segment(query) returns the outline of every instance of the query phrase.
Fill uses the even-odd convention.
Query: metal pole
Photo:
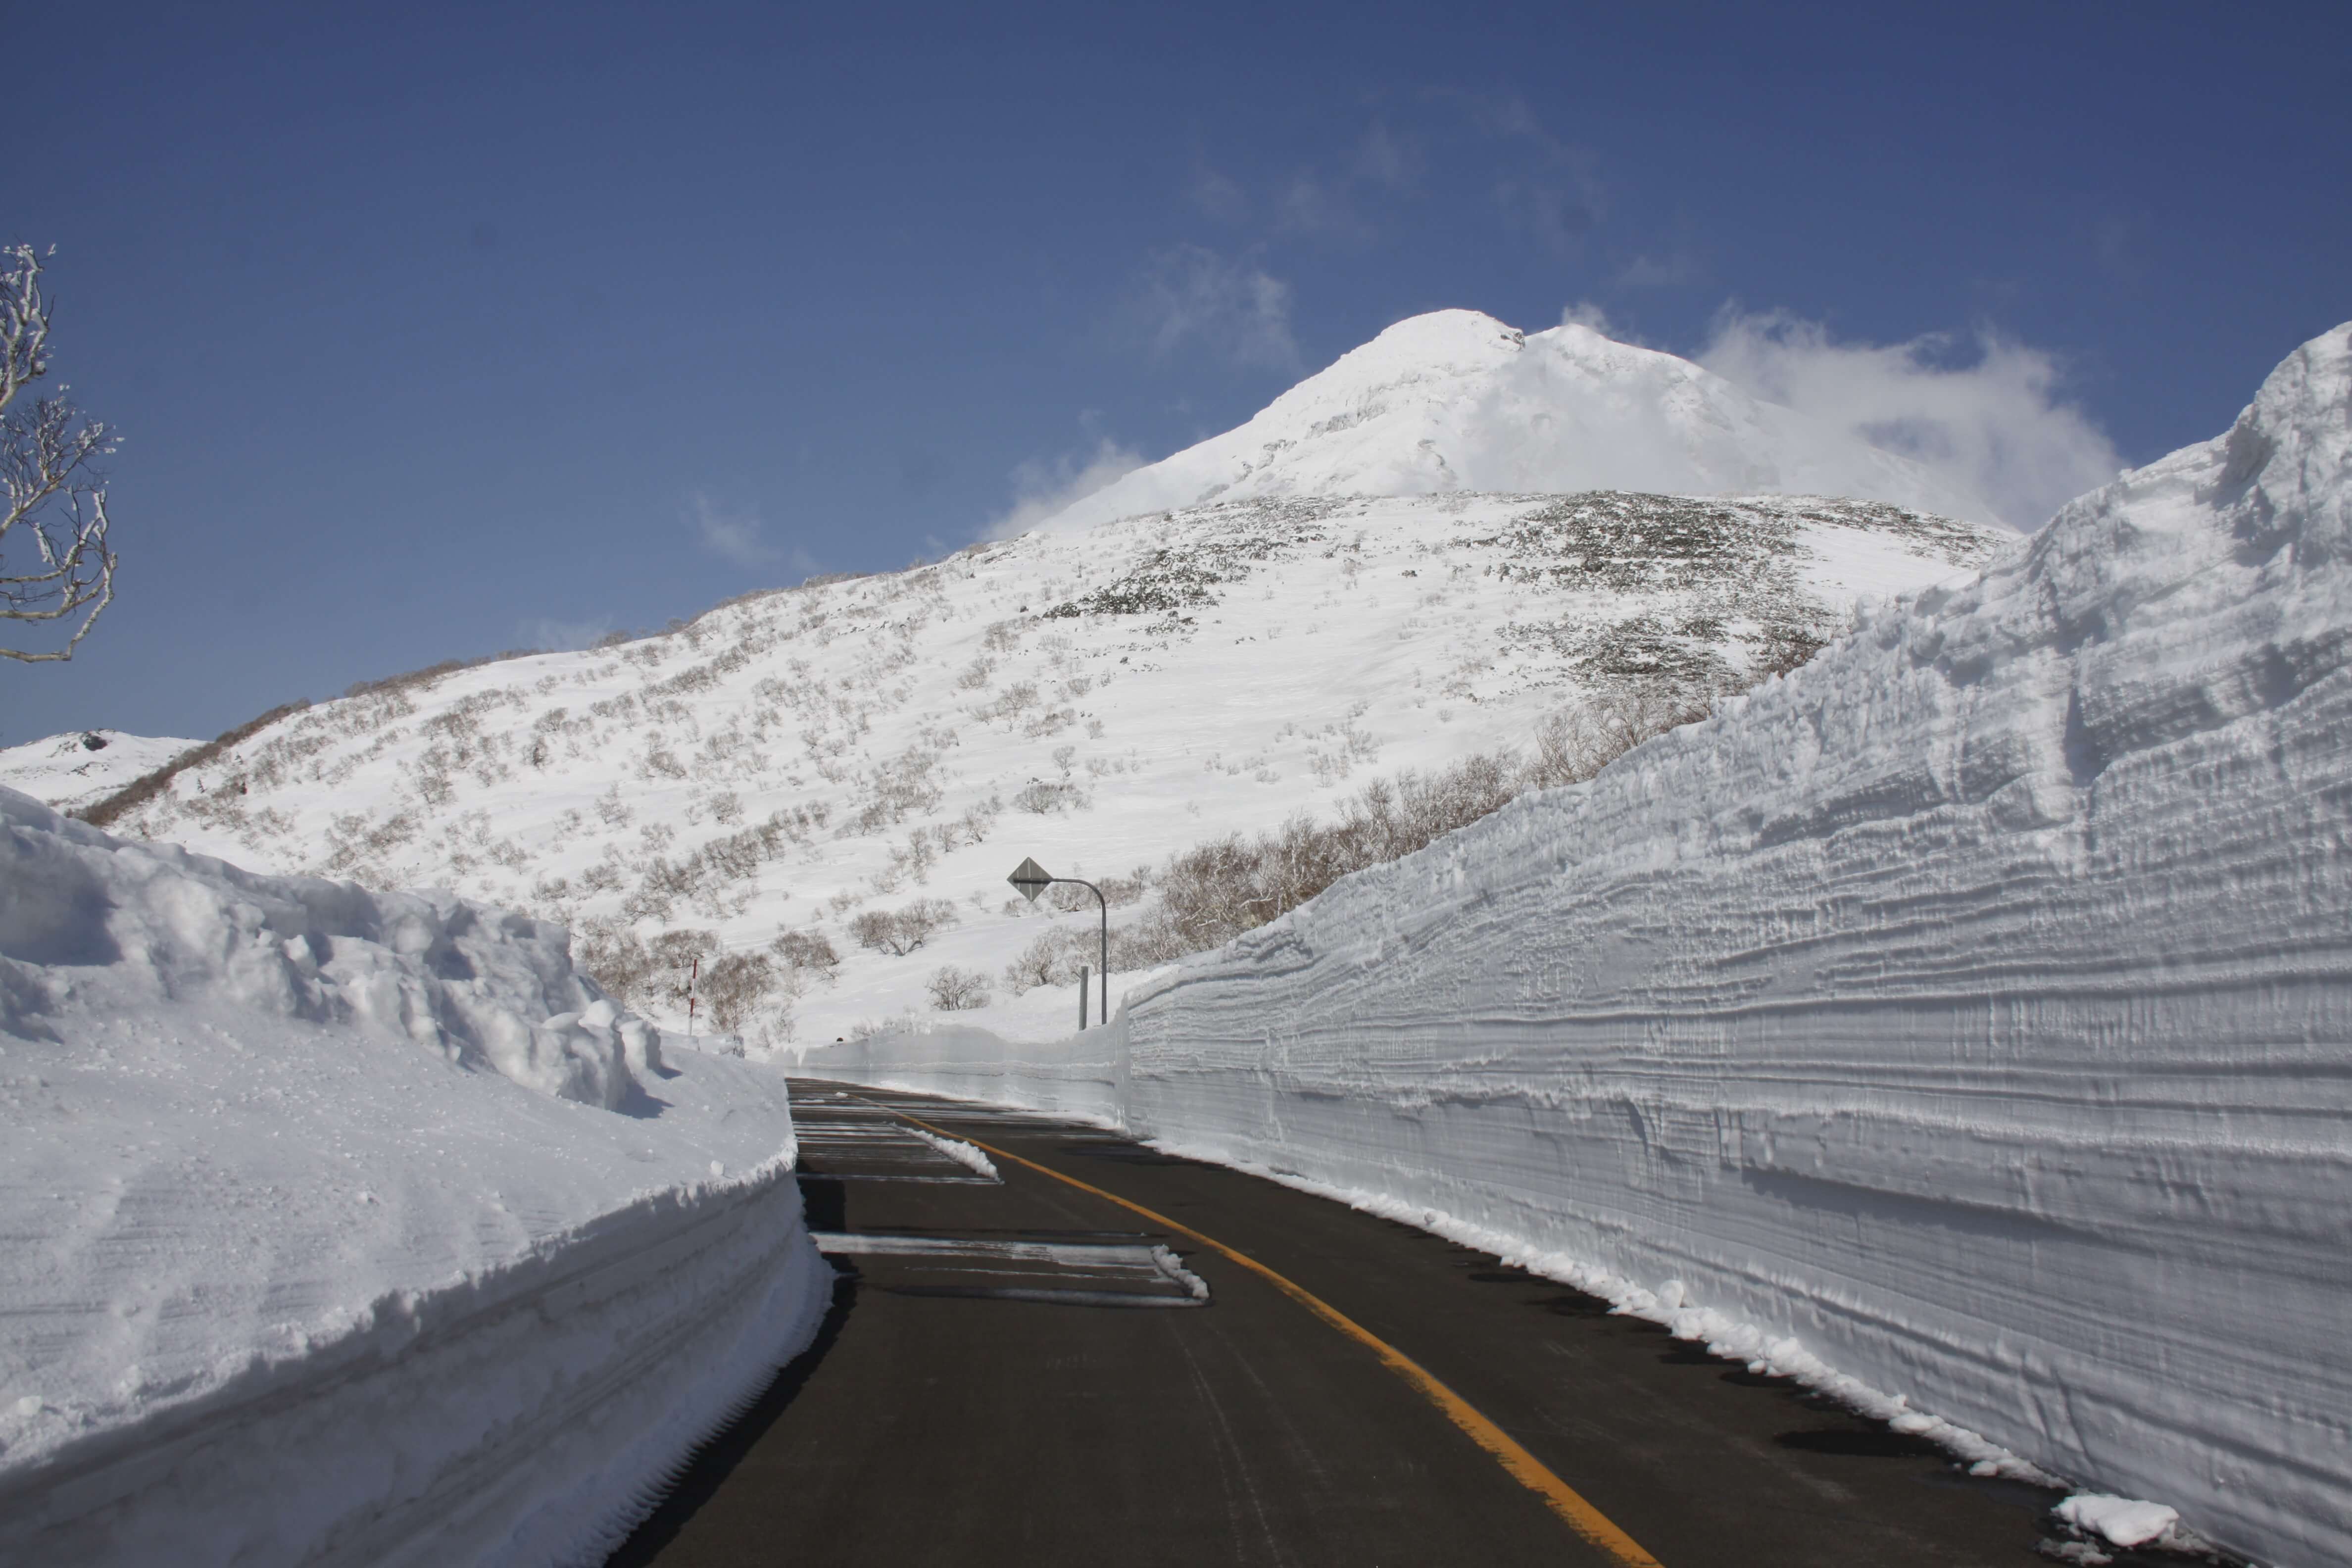
[[[1089,1009],[1088,985],[1089,974],[1088,966],[1081,965],[1078,991],[1078,1029],[1082,1032],[1087,1026],[1087,1016]]]
[[[1108,903],[1100,889],[1090,882],[1076,878],[1048,878],[1049,881],[1068,883],[1087,887],[1097,898],[1101,920],[1100,951],[1102,984],[1101,1011],[1101,1024],[1108,1025]],[[1081,1027],[1085,1026],[1082,1016]]]

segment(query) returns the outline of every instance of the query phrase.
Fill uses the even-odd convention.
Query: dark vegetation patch
[[[1187,510],[1183,524],[1191,538],[1172,539],[1144,554],[1127,573],[1090,593],[1045,610],[1045,618],[1074,618],[1089,615],[1154,615],[1175,619],[1184,611],[1219,604],[1216,589],[1246,579],[1255,566],[1326,540],[1318,524],[1336,509],[1338,503],[1313,499],[1227,503]]]

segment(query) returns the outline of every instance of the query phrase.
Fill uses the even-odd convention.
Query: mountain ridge
[[[803,995],[771,994],[740,1031],[771,1044],[830,1038],[921,1004],[925,973],[942,961],[992,977],[1046,927],[1002,885],[1011,863],[1033,853],[1058,873],[1120,876],[1200,843],[1329,811],[1372,776],[1435,769],[1525,742],[1549,715],[1626,679],[1719,692],[1845,631],[1857,604],[1959,576],[2007,552],[2015,536],[1877,503],[1791,496],[1702,500],[1615,493],[1241,500],[981,545],[917,570],[746,595],[677,630],[621,646],[425,673],[288,714],[181,772],[112,822],[118,835],[172,840],[246,866],[389,886],[431,885],[571,925],[591,948],[658,954],[665,936],[703,943],[703,956],[762,953],[778,939],[847,954]],[[1068,1010],[1049,985],[989,1007],[989,1026],[1022,1032],[1066,1028]],[[860,948],[860,919],[915,912],[925,925],[919,956]],[[661,987],[601,969],[632,1006],[682,1027]]]

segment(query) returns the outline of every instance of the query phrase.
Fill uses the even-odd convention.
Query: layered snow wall
[[[1350,879],[1290,916],[1132,995],[1113,1026],[1057,1047],[1009,1045],[968,1030],[878,1039],[813,1058],[813,1068],[1107,1116],[1192,1149],[1423,1207],[1762,1329],[1782,1360],[1803,1351],[2082,1483],[2171,1503],[2208,1536],[2281,1564],[2352,1562],[2352,326],[2298,350],[2223,438],[2175,454],[2069,506],[2013,563],[1881,614],[1804,669],[1630,755],[1589,784],[1529,798],[1407,860]]]
[[[812,1336],[831,1279],[802,1226],[785,1083],[773,1069],[663,1042],[572,970],[562,930],[444,895],[372,894],[344,883],[257,876],[180,849],[120,841],[0,789],[0,1563],[562,1562],[598,1558],[673,1465]]]

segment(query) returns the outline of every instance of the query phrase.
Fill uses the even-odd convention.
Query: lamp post
[[[1067,883],[1087,888],[1097,897],[1101,912],[1101,1024],[1108,1024],[1108,902],[1098,887],[1081,879],[1053,877],[1032,858],[1025,858],[1008,879],[1033,904],[1046,887],[1055,883]]]

